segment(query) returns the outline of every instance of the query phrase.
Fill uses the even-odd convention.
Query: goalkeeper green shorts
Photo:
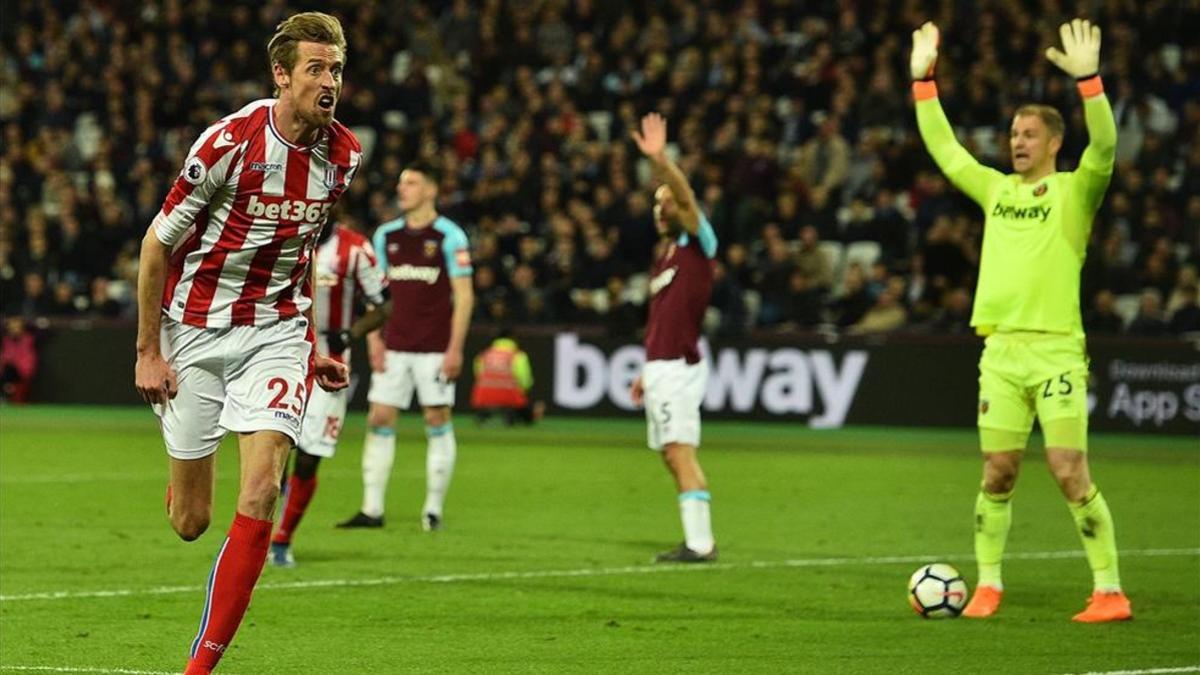
[[[988,452],[1024,449],[1036,416],[1042,428],[1047,447],[1079,449],[1086,452],[1088,411],[1087,397],[1088,363],[1083,337],[1027,332],[998,332],[987,337],[979,366],[979,401],[977,419],[982,451]]]

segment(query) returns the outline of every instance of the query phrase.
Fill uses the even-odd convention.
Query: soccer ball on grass
[[[922,566],[911,576],[908,588],[909,601],[914,610],[924,618],[954,618],[960,615],[967,601],[968,595],[968,587],[961,575],[953,566],[943,563],[935,563]]]

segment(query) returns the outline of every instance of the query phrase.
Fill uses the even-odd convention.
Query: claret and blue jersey
[[[700,213],[698,232],[694,235],[685,232],[667,246],[655,260],[652,269],[650,288],[651,297],[645,342],[647,360],[668,360],[682,358],[691,364],[700,360],[698,341],[704,314],[709,303],[713,281],[712,259],[716,256],[718,242],[714,229],[705,215]]]
[[[389,350],[407,352],[427,353],[444,351],[449,343],[453,305],[451,278],[468,277],[473,273],[468,240],[463,230],[448,218],[439,215],[430,226],[408,227],[403,217],[384,223],[377,228],[372,238],[379,264],[387,281],[393,304],[393,311],[384,332],[385,341]]]

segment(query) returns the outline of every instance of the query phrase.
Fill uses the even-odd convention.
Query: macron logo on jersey
[[[321,202],[309,202],[304,200],[288,199],[266,196],[261,201],[258,195],[252,195],[247,206],[247,212],[250,216],[275,221],[285,221],[315,223],[323,221],[333,204]]]
[[[677,274],[678,268],[674,266],[661,272],[652,279],[649,285],[649,288],[652,296],[658,293],[672,282]]]
[[[1044,223],[1050,214],[1052,207],[1045,206],[1016,207],[1009,205],[1005,205],[997,203],[990,216],[1008,219],[1019,219],[1038,220]]]
[[[437,282],[441,271],[439,267],[427,266],[417,266],[409,264],[405,264],[397,266],[390,266],[387,271],[387,276],[389,280],[396,281],[419,281],[431,285]]]

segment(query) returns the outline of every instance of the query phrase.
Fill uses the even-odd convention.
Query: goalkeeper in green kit
[[[1089,141],[1075,172],[1056,172],[1056,158],[1063,142],[1064,124],[1061,114],[1051,106],[1028,104],[1016,109],[1011,126],[1010,143],[1014,173],[1007,175],[982,165],[959,145],[940,104],[933,76],[939,38],[937,26],[927,23],[914,33],[911,66],[918,128],[928,150],[949,180],[984,209],[985,224],[979,275],[971,323],[986,340],[979,366],[978,430],[984,461],[982,488],[975,505],[975,549],[979,572],[978,587],[963,615],[982,619],[997,612],[1002,598],[1001,560],[1011,522],[1011,500],[1022,456],[1036,416],[1044,433],[1048,465],[1068,503],[1093,573],[1094,590],[1086,609],[1073,617],[1075,621],[1094,623],[1132,619],[1131,605],[1121,589],[1112,515],[1102,495],[1090,479],[1087,457],[1087,359],[1080,310],[1080,275],[1094,214],[1100,206],[1113,170],[1117,129],[1099,74],[1100,29],[1078,18],[1059,28],[1064,50],[1048,49],[1045,56],[1076,80],[1083,102]]]

